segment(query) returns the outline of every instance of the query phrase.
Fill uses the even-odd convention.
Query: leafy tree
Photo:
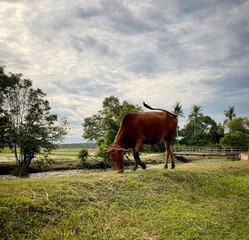
[[[195,120],[189,120],[188,124],[180,131],[180,135],[183,137],[180,142],[183,144],[190,145],[204,146],[219,143],[219,136],[220,132],[217,131],[221,131],[220,126],[218,127],[216,123],[212,118],[208,116],[203,116],[202,114],[198,116],[200,117],[196,117],[195,122],[195,128],[193,128],[193,121]]]
[[[217,126],[216,122],[209,116],[205,116],[207,115],[203,116],[200,116],[198,119],[197,130],[201,130],[205,132],[210,132],[213,127]]]
[[[179,117],[184,117],[184,114],[182,109],[182,105],[180,101],[178,101],[174,103],[173,107],[174,109],[174,113]],[[176,138],[177,136],[177,142],[179,146],[179,129],[177,128],[179,128],[177,125]]]
[[[40,89],[32,89],[32,81],[28,79],[22,79],[22,74],[4,73],[4,67],[1,68],[0,83],[1,119],[7,119],[3,126],[5,130],[1,130],[2,145],[8,145],[14,152],[17,164],[21,167],[26,168],[30,165],[31,161],[43,150],[46,154],[56,147],[56,142],[61,141],[63,137],[67,132],[68,127],[67,122],[64,118],[59,124],[56,115],[50,113],[51,108],[50,108],[49,103],[45,98],[46,94]]]
[[[224,138],[224,128],[223,124],[220,124],[220,122],[217,126],[212,129],[211,130],[213,144],[219,144],[220,142],[220,140],[223,136]]]
[[[120,126],[120,123],[125,114],[129,112],[133,112],[142,111],[140,106],[131,104],[126,101],[120,102],[118,98],[112,95],[112,96],[105,98],[102,105],[103,109],[99,111],[91,117],[85,118],[83,124],[83,138],[97,141],[98,146],[102,148],[108,146],[112,144]]]
[[[97,141],[96,140],[104,136],[104,131],[102,127],[102,123],[101,121],[103,117],[102,118],[102,113],[99,111],[98,113],[93,115],[92,117],[88,117],[84,119],[83,127],[84,129],[84,133],[83,137],[86,139],[93,140]]]
[[[197,131],[196,130],[196,126],[198,123],[199,118],[203,116],[202,109],[202,107],[197,105],[193,105],[192,107],[192,111],[190,113],[188,117],[188,119],[191,123],[193,127],[193,132]]]
[[[234,118],[230,121],[226,123],[226,125],[229,130],[229,132],[242,132],[249,133],[249,119],[245,117],[237,117],[239,118]]]
[[[203,131],[199,130],[196,130],[192,135],[190,141],[191,144],[189,145],[202,146],[207,146],[211,144],[212,144],[212,137],[210,133],[208,132]]]
[[[6,109],[4,107],[5,95],[7,92],[12,83],[9,79],[8,75],[4,73],[4,66],[0,66],[0,148],[2,148],[6,146],[9,141],[9,136],[8,132],[12,131],[11,130],[11,125],[8,113]]]
[[[226,126],[230,132],[226,133],[225,132],[225,136],[221,139],[221,145],[225,147],[243,148],[245,149],[249,148],[249,119],[245,117],[241,117],[237,118],[234,118],[228,122],[226,122]]]

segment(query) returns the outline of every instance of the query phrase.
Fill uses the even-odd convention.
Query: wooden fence
[[[228,157],[233,159],[240,160],[243,152],[243,158],[245,154],[246,156],[247,154],[247,161],[248,157],[249,149],[235,148],[216,148],[198,147],[188,147],[184,148],[178,148],[174,149],[174,154],[176,158],[180,158],[184,156],[200,156],[204,157],[207,156]]]

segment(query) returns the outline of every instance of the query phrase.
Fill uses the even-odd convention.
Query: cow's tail
[[[163,111],[171,115],[172,117],[177,118],[177,115],[170,112],[166,110],[158,108],[153,108],[145,103],[144,101],[143,103],[144,107],[145,107],[151,110],[156,110]]]

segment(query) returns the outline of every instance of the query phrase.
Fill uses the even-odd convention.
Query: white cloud
[[[237,110],[248,116],[249,72],[248,68],[249,60],[249,19],[248,15],[249,7],[248,1],[216,1],[164,1],[115,1],[111,0],[73,1],[65,0],[61,1],[1,1],[0,6],[0,64],[6,66],[8,71],[23,73],[24,77],[32,79],[35,87],[40,87],[47,95],[53,110],[61,116],[66,116],[71,124],[71,139],[81,139],[83,119],[100,110],[103,99],[111,95],[115,95],[119,98],[140,105],[145,101],[154,106],[170,109],[175,101],[181,101],[186,113],[193,104],[203,105],[206,111],[220,121],[221,113],[230,105],[236,105]]]

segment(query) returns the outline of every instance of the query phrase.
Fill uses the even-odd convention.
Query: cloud
[[[99,54],[104,56],[108,55],[112,56],[116,54],[115,52],[111,50],[109,46],[103,40],[99,40],[92,36],[87,35],[83,37],[73,36],[72,37],[71,43],[72,45],[76,50],[78,53],[93,51],[97,53],[95,54]]]
[[[72,125],[71,138],[81,140],[83,119],[95,113],[101,109],[101,104],[105,97],[112,95],[135,104],[142,105],[143,100],[154,106],[172,110],[172,103],[181,100],[184,110],[187,114],[193,104],[202,105],[204,110],[217,121],[221,121],[224,110],[230,105],[235,105],[238,112],[242,115],[248,116],[248,99],[249,31],[248,27],[249,21],[249,3],[245,0],[180,1],[146,0],[141,2],[109,0],[75,1],[62,0],[64,1],[0,1],[0,65],[6,65],[7,71],[23,73],[24,77],[32,79],[35,87],[40,87],[47,95],[53,110],[62,117],[67,116]]]
[[[228,101],[229,104],[238,104],[245,101],[246,96],[249,92],[249,72],[237,72],[231,71],[233,72],[229,72],[225,75],[219,77],[215,79],[208,79],[204,81],[203,82],[208,89],[214,89],[216,98],[216,100],[222,97],[223,101]]]

